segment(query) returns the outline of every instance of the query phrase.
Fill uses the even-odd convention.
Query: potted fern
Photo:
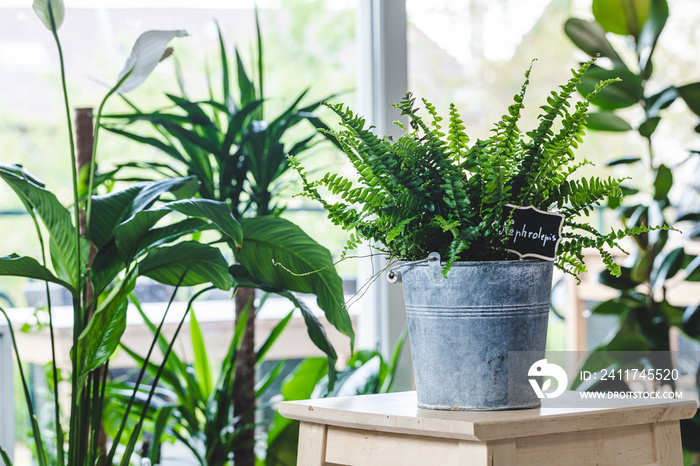
[[[573,151],[581,141],[590,100],[611,81],[601,82],[590,95],[572,107],[568,100],[592,61],[582,65],[558,92],[552,92],[534,130],[524,134],[517,127],[531,70],[526,71],[523,87],[489,138],[470,143],[457,109],[451,104],[446,129],[434,106],[423,100],[430,121],[419,115],[413,95],[395,105],[408,119],[408,125],[397,123],[405,133],[398,139],[376,137],[363,119],[342,105],[327,105],[340,117],[341,131],[333,132],[358,174],[357,184],[333,172],[313,182],[297,161],[291,160],[303,180],[304,194],[321,202],[333,222],[352,232],[348,248],[366,240],[399,261],[390,271],[390,276],[403,282],[419,407],[439,409],[510,409],[540,406],[539,399],[528,383],[528,368],[544,355],[553,265],[574,275],[585,271],[582,249],[597,248],[610,272],[619,275],[619,267],[605,247],[619,247],[619,239],[648,230],[644,226],[602,234],[580,218],[609,196],[620,197],[619,179],[570,179],[577,169],[590,162],[575,162]],[[526,239],[550,246],[552,255],[521,250]],[[530,357],[508,359],[513,352],[522,352]],[[545,222],[527,214],[538,210]]]

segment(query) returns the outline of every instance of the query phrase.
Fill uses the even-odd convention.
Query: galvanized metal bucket
[[[528,380],[528,371],[531,364],[544,357],[552,278],[553,263],[538,260],[478,262],[457,262],[451,269],[446,279],[441,273],[439,255],[437,260],[414,263],[404,262],[394,269],[403,286],[419,408],[450,410],[502,410],[540,407],[540,402]],[[509,358],[509,352],[528,352],[526,357],[521,356]]]

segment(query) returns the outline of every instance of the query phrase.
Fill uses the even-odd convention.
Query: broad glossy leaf
[[[93,285],[94,289],[98,294],[113,281],[125,266],[125,264],[118,252],[114,240],[112,240],[99,249],[93,261],[91,268],[90,279]]]
[[[696,256],[686,267],[685,270],[687,274],[686,280],[696,282],[700,281],[700,256]]]
[[[670,168],[662,164],[658,168],[656,177],[654,181],[654,199],[659,200],[663,200],[667,198],[669,192],[673,185],[673,174]],[[654,226],[661,223],[653,223],[651,219],[650,220]]]
[[[179,212],[190,217],[202,218],[211,222],[225,235],[229,237],[238,246],[242,245],[243,237],[241,226],[234,218],[231,209],[225,202],[221,202],[204,199],[189,199],[167,203],[164,208]]]
[[[115,351],[126,328],[126,314],[128,306],[127,295],[133,291],[138,273],[132,273],[130,277],[124,281],[110,293],[106,299],[99,304],[91,320],[78,338],[77,349],[73,348],[72,355],[76,359],[79,381],[78,386],[82,388],[89,372],[96,369],[105,363]]]
[[[135,213],[130,219],[118,225],[115,230],[114,235],[115,244],[120,255],[123,261],[128,262],[137,257],[139,251],[143,248],[142,241],[147,232],[160,220],[170,212],[164,209],[150,209]]]
[[[638,131],[641,136],[646,138],[650,138],[655,131],[660,121],[660,117],[653,117],[646,120],[639,126]]]
[[[601,272],[598,278],[599,282],[605,285],[618,290],[627,290],[634,289],[639,283],[631,279],[631,269],[628,267],[621,267],[621,273],[620,277],[615,277],[607,270]]]
[[[625,64],[605,36],[605,32],[599,24],[593,21],[589,21],[576,18],[569,18],[564,25],[564,30],[567,35],[577,47],[592,57],[599,55],[611,59],[616,66],[626,68]]]
[[[186,183],[195,182],[195,177],[173,178],[160,181],[147,182],[132,186],[124,190],[99,196],[93,196],[93,208],[90,226],[90,238],[99,249],[114,236],[116,227],[121,223],[132,217],[135,213],[148,208],[166,192],[182,188]]]
[[[181,286],[190,286],[205,283],[210,283],[221,290],[229,290],[233,284],[232,278],[228,271],[228,265],[218,249],[195,241],[187,241],[151,250],[141,262],[139,266],[141,274],[165,284],[175,286],[180,282],[181,277],[186,274]]]
[[[647,98],[646,111],[647,118],[657,117],[660,110],[667,108],[673,103],[678,96],[677,90],[674,86],[670,86]]]
[[[315,294],[320,308],[324,311],[327,318],[341,333],[350,336],[352,345],[354,334],[349,316],[345,306],[342,287],[342,280],[334,269],[330,252],[307,235],[296,225],[279,217],[268,216],[262,217],[240,219],[243,230],[243,244],[236,258],[256,280],[279,288],[298,292]]]
[[[5,276],[24,277],[55,283],[64,287],[73,293],[75,292],[74,288],[69,284],[59,279],[50,271],[33,258],[24,256],[20,256],[16,254],[0,257],[0,276]]]
[[[617,68],[610,70],[595,66],[591,66],[588,70],[582,77],[581,82],[577,87],[578,91],[584,96],[590,94],[601,81],[620,77],[621,81],[612,83],[608,85],[593,99],[592,103],[606,110],[611,110],[628,107],[637,104],[643,97],[643,93],[642,80],[640,76],[633,73],[627,69]]]
[[[230,208],[226,203],[204,199],[189,199],[167,203],[158,208],[138,212],[127,221],[116,227],[115,236],[116,245],[122,257],[126,261],[138,256],[143,249],[168,240],[176,239],[173,235],[191,233],[193,229],[201,230],[208,227],[209,222],[223,234],[238,245],[242,243],[242,234],[240,226],[234,218]],[[153,226],[170,212],[177,212],[187,215],[191,219],[204,220],[208,223],[203,225],[201,221],[178,224],[178,227],[169,228],[165,227],[161,228],[156,232],[151,230]]]
[[[662,256],[659,256],[655,262],[655,266],[652,272],[652,289],[655,291],[660,289],[664,286],[666,281],[676,275],[680,269],[685,258],[684,247],[679,247]]]
[[[591,129],[601,131],[622,132],[631,130],[632,128],[628,122],[611,112],[592,112],[587,115],[586,126]]]
[[[665,25],[669,15],[669,8],[666,0],[651,0],[651,5],[648,17],[643,24],[637,45],[637,53],[639,57],[639,67],[643,75],[648,78],[651,74],[651,57],[659,37]]]
[[[677,92],[686,103],[691,111],[700,116],[700,82],[695,82],[697,83],[688,84],[677,88]]]
[[[597,304],[591,308],[591,313],[601,315],[618,315],[625,311],[629,309],[629,304],[617,298],[611,300],[605,301]]]
[[[76,242],[76,231],[73,225],[70,213],[58,200],[54,194],[44,188],[43,184],[22,168],[16,165],[0,164],[0,176],[22,200],[24,204],[30,206],[38,215],[46,227],[50,237],[50,246],[52,261],[54,268],[60,279],[70,284],[71,288],[75,290],[79,288],[78,248]],[[82,259],[87,260],[87,255],[82,255]]]
[[[683,315],[682,322],[682,327],[684,332],[688,335],[694,338],[700,337],[700,305],[692,305],[687,307]]]
[[[651,7],[651,0],[593,0],[592,7],[592,11],[595,19],[606,31],[622,35],[631,35],[637,38],[642,30],[642,26],[648,18]]]

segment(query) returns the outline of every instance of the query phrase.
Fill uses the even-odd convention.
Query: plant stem
[[[78,335],[83,331],[80,327],[82,310],[80,305],[81,275],[82,262],[80,247],[79,218],[80,208],[78,196],[78,184],[75,149],[73,134],[72,121],[65,74],[65,66],[62,49],[55,25],[52,7],[49,8],[53,36],[57,47],[59,57],[62,89],[65,107],[70,153],[70,166],[72,177],[74,207],[75,239],[77,262],[77,290],[73,297],[73,347],[77,348]],[[77,408],[75,395],[78,391],[76,374],[77,370],[77,363],[74,357],[72,363],[72,384],[70,433],[74,433],[74,424],[75,418],[74,413]],[[63,465],[64,455],[61,439],[57,439],[59,460]],[[73,458],[75,453],[74,448],[70,447],[73,442],[69,442],[69,463],[74,464]],[[53,335],[53,326],[51,330]]]

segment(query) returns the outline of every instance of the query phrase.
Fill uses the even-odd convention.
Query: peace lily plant
[[[208,200],[174,200],[173,192],[195,181],[192,177],[180,177],[134,185],[123,190],[103,195],[94,194],[99,123],[104,105],[113,94],[131,91],[145,80],[163,56],[171,39],[185,35],[185,31],[149,31],[139,37],[116,83],[106,94],[96,115],[93,152],[85,201],[81,201],[74,144],[62,51],[58,31],[64,19],[63,0],[35,0],[33,7],[38,17],[51,32],[57,45],[70,146],[69,151],[74,203],[69,210],[38,180],[19,165],[0,164],[0,176],[19,197],[34,222],[40,248],[39,258],[12,254],[0,258],[0,275],[32,278],[46,283],[52,354],[52,373],[54,432],[42,431],[39,426],[11,327],[11,335],[30,419],[36,459],[39,465],[63,465],[128,464],[143,425],[145,414],[126,434],[126,419],[134,403],[145,369],[140,372],[123,421],[110,446],[100,435],[108,364],[126,327],[128,296],[134,288],[137,277],[145,276],[173,286],[210,285],[197,293],[188,304],[188,311],[195,297],[212,288],[228,290],[234,285],[227,262],[216,247],[198,242],[181,240],[185,235],[209,229],[220,232],[223,240],[241,245],[242,230],[225,203]],[[49,293],[49,283],[56,284],[71,292],[73,304],[73,346],[71,350],[70,397],[59,396],[59,383],[63,378],[56,365],[52,306]],[[0,445],[0,455],[5,465],[12,465],[7,445]],[[125,451],[116,452],[121,436],[129,437]],[[162,325],[162,320],[145,360],[150,358]],[[150,391],[146,393],[148,403],[154,394],[159,372]],[[164,350],[164,361],[168,358],[172,348],[172,343]],[[173,213],[177,214],[163,227],[162,220]],[[61,407],[61,399],[70,399],[70,407]],[[79,226],[84,215],[85,233],[81,235]],[[89,263],[91,246],[97,252]],[[0,312],[10,324],[6,311],[0,307]]]

